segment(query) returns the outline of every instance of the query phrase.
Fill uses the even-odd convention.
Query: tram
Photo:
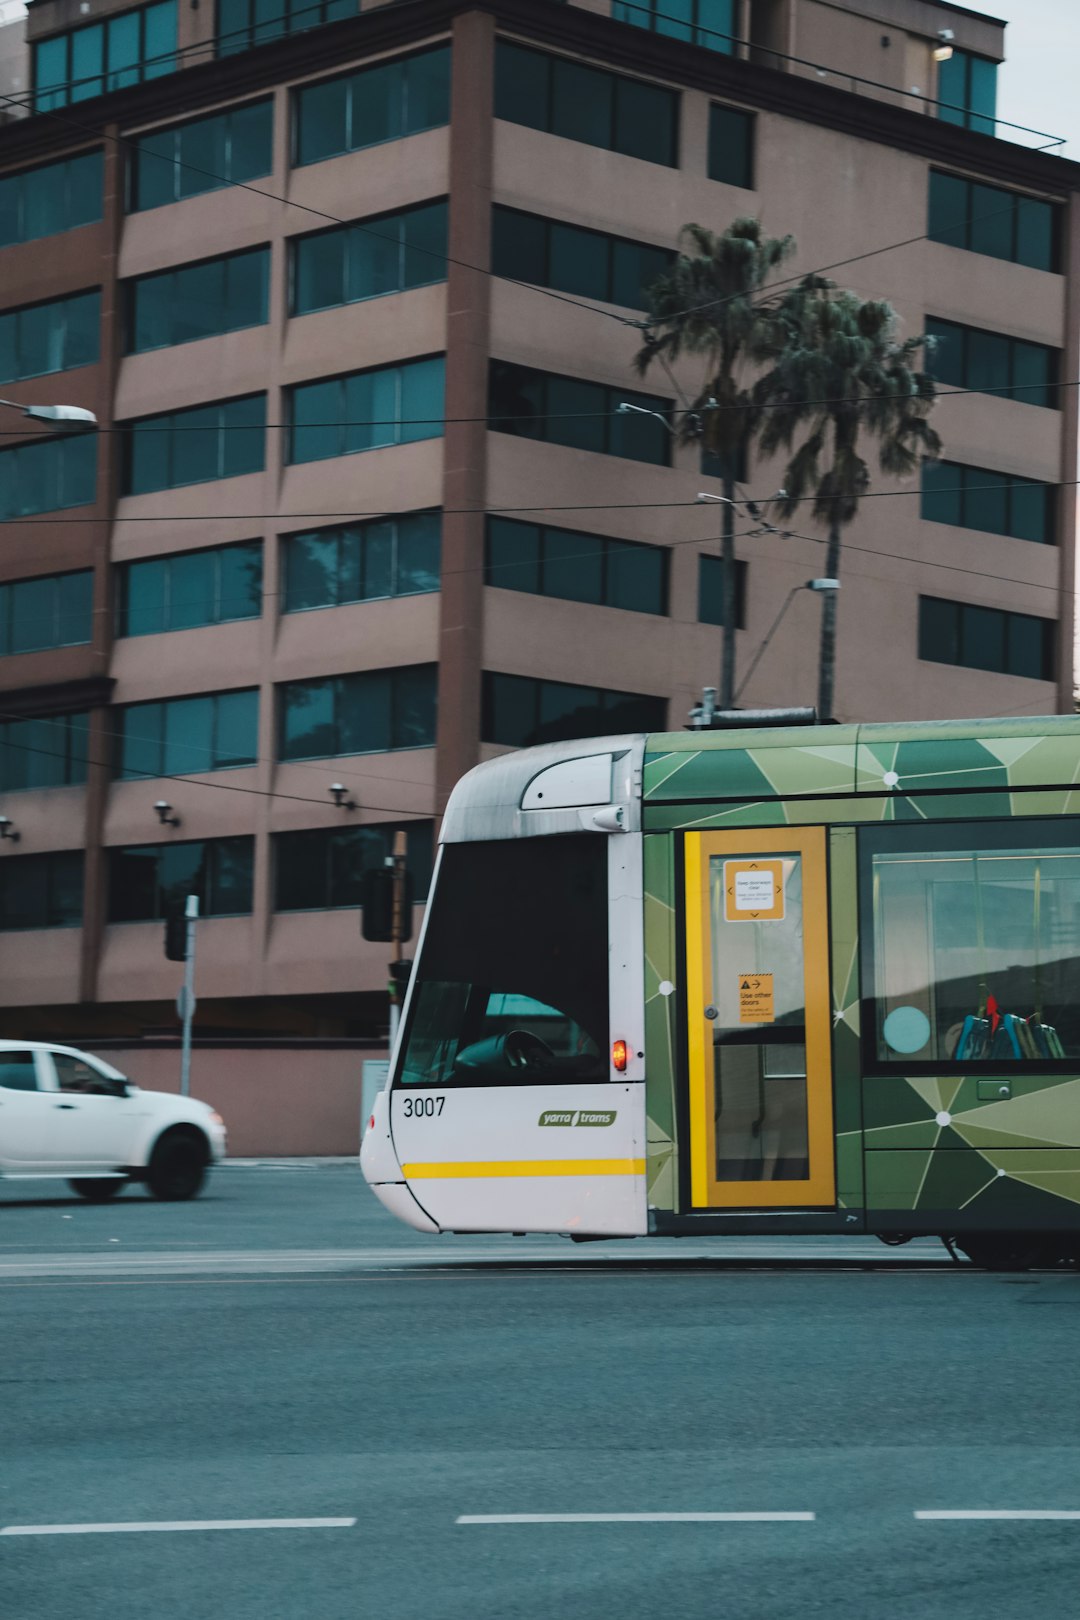
[[[1080,716],[915,724],[735,729],[598,738],[532,747],[482,763],[456,786],[444,818],[435,875],[386,1089],[379,1094],[360,1150],[363,1174],[387,1209],[422,1232],[545,1232],[587,1237],[869,1232],[889,1242],[936,1234],[980,1265],[1014,1267],[1076,1260],[1080,1239]]]

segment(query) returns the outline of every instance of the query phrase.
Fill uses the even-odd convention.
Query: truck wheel
[[[127,1184],[127,1177],[117,1177],[113,1178],[90,1178],[69,1180],[69,1186],[78,1196],[91,1203],[104,1203],[116,1197]]]
[[[208,1164],[208,1153],[206,1140],[193,1131],[173,1131],[163,1136],[155,1146],[147,1169],[146,1182],[151,1193],[155,1198],[165,1201],[183,1201],[194,1197],[204,1185]]]

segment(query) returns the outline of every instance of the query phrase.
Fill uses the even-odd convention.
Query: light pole
[[[42,421],[56,430],[87,431],[94,429],[99,425],[93,412],[85,408],[68,405],[29,405],[0,398],[0,405],[21,411],[24,416],[34,420]]]
[[[722,583],[723,601],[720,706],[723,710],[732,709],[738,695],[735,691],[736,571],[735,564],[734,532],[735,502],[724,496],[700,491],[696,497],[697,502],[721,504],[724,508],[722,532]]]
[[[837,578],[821,577],[793,586],[786,597],[777,615],[751,661],[735,694],[736,702],[744,690],[785,615],[796,594],[803,590],[829,595],[840,590],[840,582]]]

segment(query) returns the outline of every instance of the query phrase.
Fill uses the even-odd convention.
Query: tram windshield
[[[406,1086],[465,1086],[606,1080],[608,1024],[606,839],[588,834],[445,846],[416,975],[398,1084]]]

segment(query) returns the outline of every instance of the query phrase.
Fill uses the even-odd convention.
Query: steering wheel
[[[549,1060],[554,1060],[555,1055],[552,1049],[539,1037],[527,1030],[516,1029],[508,1031],[504,1038],[504,1052],[508,1066],[513,1069],[523,1070],[537,1065],[541,1066]]]

